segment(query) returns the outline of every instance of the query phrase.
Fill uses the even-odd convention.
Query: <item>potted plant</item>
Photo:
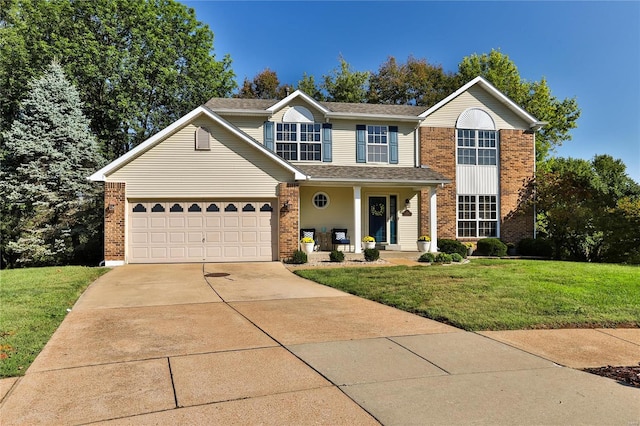
[[[507,254],[510,256],[515,256],[516,254],[516,247],[514,243],[510,242],[509,242],[505,245],[507,245]]]
[[[473,251],[473,243],[469,242],[465,242],[464,244],[467,249],[467,255],[470,256],[472,255]]]
[[[371,249],[375,248],[375,238],[371,236],[365,236],[362,240],[364,249]]]
[[[417,245],[418,251],[423,252],[421,253],[427,252],[429,251],[431,239],[429,236],[424,235],[419,237],[417,241]]]
[[[312,253],[314,249],[315,242],[314,241],[311,237],[305,237],[300,240],[301,250],[307,254],[308,255]]]

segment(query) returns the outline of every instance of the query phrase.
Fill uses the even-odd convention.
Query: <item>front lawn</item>
[[[613,327],[617,326],[640,327],[640,266],[527,260],[502,260],[474,259],[469,264],[440,266],[308,269],[295,272],[301,276],[331,287],[468,330],[491,330],[578,327]]]
[[[78,298],[90,283],[110,269],[104,268],[73,267],[53,267],[4,270],[0,272],[0,378],[19,376],[23,374],[39,353],[67,314],[67,309],[72,307]]]

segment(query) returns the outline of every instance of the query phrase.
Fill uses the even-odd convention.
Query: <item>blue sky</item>
[[[276,72],[281,82],[296,85],[304,73],[314,75],[317,82],[337,66],[341,54],[356,71],[376,71],[389,55],[404,63],[409,55],[442,65],[446,71],[456,72],[460,60],[469,55],[499,49],[516,64],[522,78],[532,81],[546,78],[554,96],[560,99],[575,97],[582,112],[577,128],[571,132],[573,138],[555,151],[557,156],[591,159],[595,154],[608,154],[625,162],[630,177],[640,183],[640,1],[610,2],[551,2],[504,1],[500,2],[367,1],[347,2],[330,1],[318,2],[224,1],[190,0],[181,2],[195,9],[197,18],[210,26],[215,35],[214,52],[218,58],[229,53],[238,84],[267,68]]]

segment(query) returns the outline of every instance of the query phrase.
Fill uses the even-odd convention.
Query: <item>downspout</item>
[[[536,198],[537,194],[535,182],[537,170],[536,147],[536,134],[534,130],[533,135],[533,145],[534,163],[533,168],[534,174],[533,179],[534,177],[533,206],[533,221],[534,226],[533,231],[533,236],[534,240],[537,239],[537,207]]]
[[[419,146],[419,134],[420,122],[416,127],[414,131],[414,162],[415,167],[420,167],[420,160],[419,155],[420,157]]]

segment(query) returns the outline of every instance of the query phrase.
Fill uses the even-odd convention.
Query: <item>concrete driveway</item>
[[[475,333],[470,333],[334,290],[299,278],[276,262],[241,264],[129,265],[114,269],[91,284],[23,378],[18,380],[0,406],[1,424],[334,424],[638,424],[640,420],[640,392],[610,380],[568,368]]]

